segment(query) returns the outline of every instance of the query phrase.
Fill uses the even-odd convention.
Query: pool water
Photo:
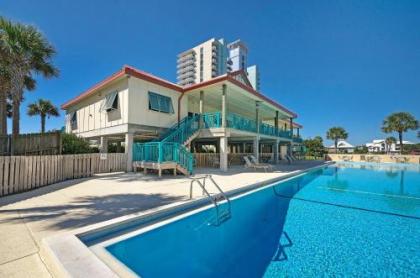
[[[420,277],[420,168],[415,166],[351,163],[341,163],[307,173],[234,199],[232,203],[232,218],[218,226],[213,225],[216,212],[211,208],[140,234],[106,245],[106,250],[135,273],[143,277],[311,277],[320,276],[379,277]]]

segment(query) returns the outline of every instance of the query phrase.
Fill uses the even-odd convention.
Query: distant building
[[[337,146],[338,152],[343,153],[353,153],[355,148],[355,146],[351,145],[351,144],[344,140],[339,140]],[[328,147],[329,152],[334,152],[335,150],[335,145],[331,145],[333,146]]]
[[[373,153],[382,152],[399,152],[400,150],[399,142],[390,144],[388,147],[385,139],[376,139],[369,143],[367,143],[365,144],[368,149],[368,151]],[[403,140],[403,145],[410,145],[415,144],[412,142]]]
[[[229,54],[227,46],[223,38],[219,40],[213,38],[190,49],[179,54],[177,61],[177,83],[182,86],[186,86],[199,83],[213,78],[217,76],[222,75],[231,70],[228,58]]]
[[[244,43],[240,40],[237,40],[233,42],[228,44],[229,54],[229,58],[232,63],[231,66],[232,71],[242,70],[246,70],[247,66],[248,54],[248,49]]]
[[[259,71],[257,65],[254,65],[246,68],[248,78],[252,86],[256,91],[260,91],[260,80]]]
[[[228,44],[225,43],[224,39],[217,39],[213,38],[196,46],[179,54],[177,58],[177,83],[182,86],[187,86],[203,82],[224,74],[241,70],[245,72],[252,86],[256,91],[260,91],[260,85],[259,72],[257,66],[255,65],[248,67],[248,48],[240,39]]]

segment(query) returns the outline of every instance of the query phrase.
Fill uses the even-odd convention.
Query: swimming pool
[[[108,253],[136,274],[143,277],[310,277],[318,276],[420,277],[420,167],[393,164],[338,163],[232,198],[232,218],[218,226],[213,225],[215,217],[214,208],[209,208],[149,229],[142,229],[125,236],[108,239],[94,245],[100,245]]]

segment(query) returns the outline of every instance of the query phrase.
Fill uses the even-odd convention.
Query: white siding
[[[136,78],[129,78],[129,109],[128,120],[130,124],[134,124],[159,127],[163,127],[164,128],[169,127],[176,123],[178,119],[178,99],[181,95],[180,92],[146,81]],[[149,110],[148,92],[149,91],[169,97],[172,99],[172,104],[174,109],[174,113],[165,113]],[[187,99],[186,97],[182,99],[181,119],[187,115]]]
[[[74,110],[77,114],[77,129],[71,131],[70,122],[70,117],[66,116],[66,132],[79,133],[87,132],[102,128],[115,126],[127,123],[128,117],[128,83],[126,78],[99,91],[92,96],[73,106],[67,111],[67,115],[71,115]],[[106,95],[116,91],[118,91],[119,110],[109,112],[99,111],[102,103]]]

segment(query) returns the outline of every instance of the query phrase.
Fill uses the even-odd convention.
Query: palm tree
[[[39,115],[41,119],[41,133],[45,133],[45,123],[46,117],[55,116],[55,117],[59,116],[58,108],[54,106],[49,100],[40,99],[36,102],[28,105],[28,109],[27,113],[30,117],[31,116]]]
[[[344,140],[348,138],[348,134],[343,127],[333,127],[328,130],[326,135],[327,139],[332,140],[334,141],[335,151],[337,154],[338,152],[338,140],[342,139]]]
[[[54,49],[39,31],[35,27],[13,22],[0,16],[0,57],[2,60],[2,64],[1,68],[6,72],[5,76],[9,77],[8,91],[12,98],[13,111],[12,120],[12,131],[13,135],[19,134],[20,118],[20,105],[23,97],[23,93],[28,79],[33,80],[32,75],[38,74],[48,78],[53,77],[58,75],[58,70],[52,65],[51,60],[55,53]],[[0,113],[4,108],[4,97],[5,91],[0,95]],[[34,88],[35,83],[32,83]]]
[[[399,136],[400,154],[402,153],[403,147],[403,133],[408,131],[409,130],[417,130],[419,125],[418,126],[418,121],[410,113],[404,112],[398,112],[392,114],[385,118],[383,122],[382,131],[386,133],[397,132]]]
[[[388,153],[390,152],[391,145],[396,143],[396,138],[392,136],[389,136],[391,137],[387,137],[385,140],[387,154]]]

